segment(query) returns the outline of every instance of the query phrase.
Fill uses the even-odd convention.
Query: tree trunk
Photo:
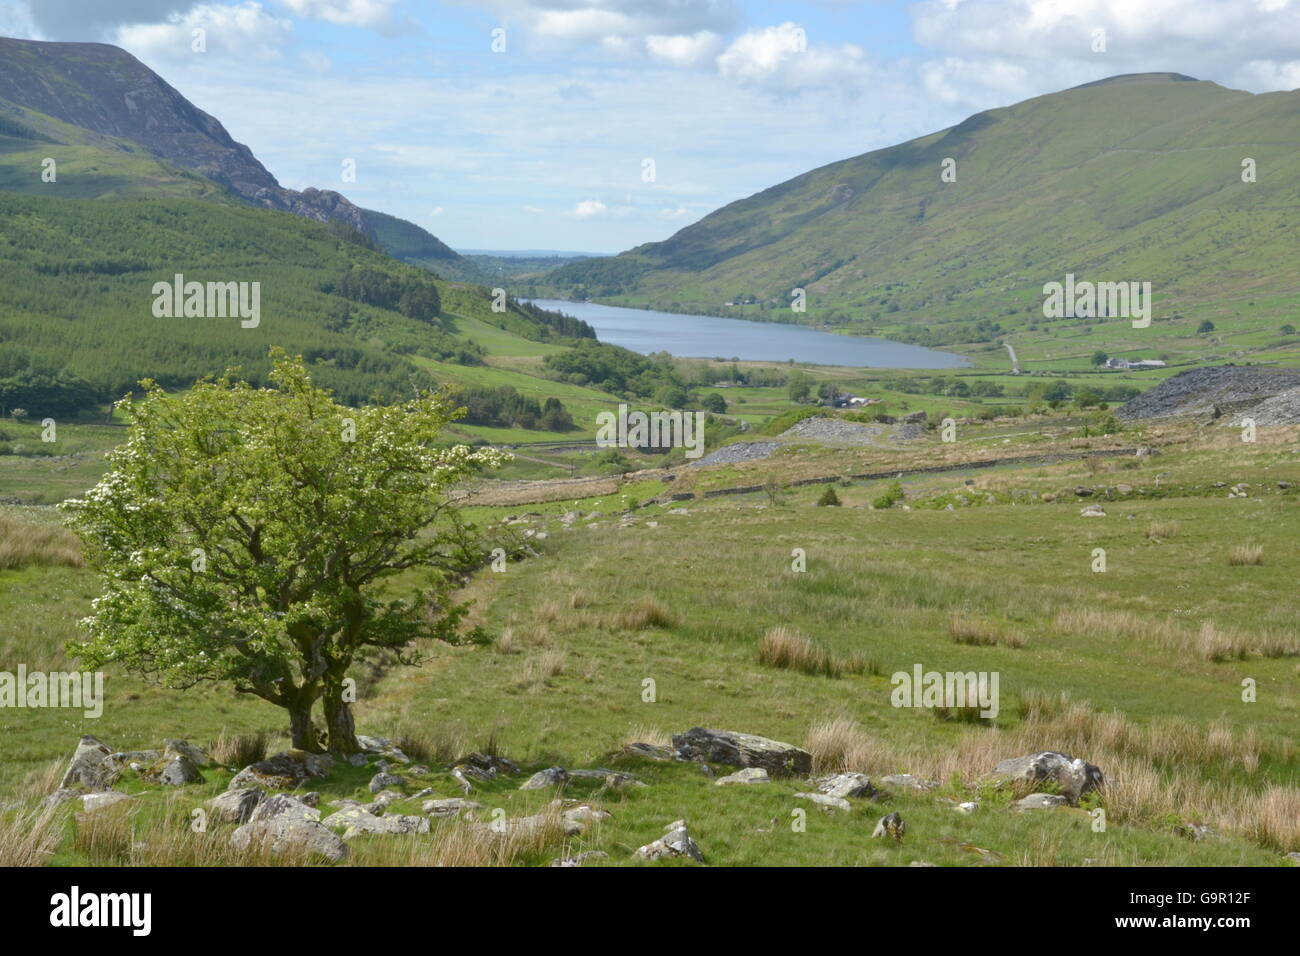
[[[323,701],[328,739],[328,749],[331,754],[345,757],[360,752],[361,748],[356,738],[355,726],[350,703],[344,699],[341,685],[327,688]]]
[[[289,713],[292,744],[294,749],[316,753],[322,751],[313,726],[311,713],[313,701],[310,696],[304,694],[302,698],[286,705]]]

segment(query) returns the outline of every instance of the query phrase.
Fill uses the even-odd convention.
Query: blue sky
[[[0,0],[0,34],[41,39],[113,42],[130,50],[250,147],[286,187],[336,188],[357,203],[415,221],[457,248],[616,251],[663,238],[723,205],[821,165],[952,125],[971,113],[1118,73],[1170,70],[1258,92],[1300,87],[1300,0],[567,0]],[[195,29],[205,30],[205,52],[191,49]],[[341,179],[346,159],[356,161],[355,182]],[[505,50],[493,52],[493,30],[504,30]]]

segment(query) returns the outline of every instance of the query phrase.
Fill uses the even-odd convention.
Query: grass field
[[[1294,432],[1271,432],[1250,446],[1225,433],[1159,428],[1081,442],[1065,424],[1031,441],[1032,423],[971,429],[965,454],[978,459],[992,449],[1060,451],[1154,441],[1165,453],[908,477],[901,483],[905,498],[886,510],[870,507],[890,482],[840,482],[838,508],[815,505],[825,486],[790,488],[787,482],[837,458],[842,470],[963,452],[959,449],[824,451],[726,469],[695,487],[747,484],[766,471],[774,491],[625,509],[679,483],[628,483],[615,495],[526,507],[473,507],[467,517],[486,523],[527,509],[541,556],[478,575],[463,594],[495,641],[486,647],[430,647],[420,667],[360,667],[359,730],[416,741],[433,772],[410,783],[443,798],[460,794],[438,760],[493,744],[527,769],[609,767],[636,774],[649,786],[614,792],[574,782],[564,795],[595,802],[613,815],[583,836],[480,852],[497,862],[542,863],[565,852],[597,848],[624,865],[671,820],[686,818],[709,864],[1022,865],[1272,865],[1300,847],[1300,755],[1294,745],[1300,651],[1293,597],[1300,464]],[[170,692],[109,670],[104,715],[96,721],[65,710],[0,711],[0,790],[30,798],[43,789],[84,732],[118,748],[154,747],[170,735],[210,744],[222,733],[282,730],[278,711],[216,687]],[[804,780],[719,788],[694,765],[662,764],[619,753],[629,741],[660,742],[693,726],[732,728],[806,746],[821,772],[849,768],[869,774],[909,773],[938,783],[931,792],[887,791],[877,802],[855,801],[851,812],[825,811],[795,796]],[[77,822],[62,808],[53,863],[194,862],[219,859],[225,831],[185,836],[189,809],[223,789],[229,771],[211,768],[204,783],[169,794],[129,783],[135,802]],[[62,649],[98,590],[92,570],[33,560],[0,574],[0,660],[49,671],[71,666]],[[1107,776],[1104,833],[1084,808],[1018,813],[986,777],[998,760],[1052,748],[1097,764]],[[990,722],[941,719],[933,711],[890,706],[893,672],[997,671],[1001,712]],[[832,679],[760,664],[759,641],[778,624],[803,634],[835,659],[863,661],[859,671]],[[351,841],[353,862],[436,862],[465,851],[444,826],[431,837],[368,837]],[[551,792],[520,792],[513,777],[481,787],[473,798],[512,817],[542,809]],[[316,786],[324,798],[362,797],[369,772],[349,768]],[[904,814],[910,830],[902,846],[869,840],[870,827],[889,808]],[[6,517],[47,528],[57,520],[47,509],[9,508]],[[132,850],[131,831],[169,834]],[[1210,825],[1216,836],[1190,840],[1188,825]],[[1101,502],[1105,518],[1080,517],[1089,502]],[[971,815],[956,813],[952,801],[978,801]],[[806,571],[792,569],[794,548],[806,554]],[[1258,688],[1255,702],[1242,701],[1247,678]],[[570,508],[586,516],[568,526],[559,517]],[[388,811],[419,813],[418,800]],[[1227,497],[1242,482],[1248,497]]]

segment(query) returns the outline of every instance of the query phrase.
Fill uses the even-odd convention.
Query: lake
[[[591,324],[600,340],[643,354],[666,351],[675,356],[781,362],[792,359],[796,362],[859,367],[933,369],[965,368],[970,362],[954,354],[879,338],[826,332],[804,326],[697,315],[689,315],[562,300],[536,299],[530,301],[545,309],[563,312]]]

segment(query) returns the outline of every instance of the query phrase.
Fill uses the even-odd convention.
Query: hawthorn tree
[[[93,667],[113,662],[167,687],[183,689],[204,681],[224,681],[288,710],[294,748],[320,751],[311,720],[314,703],[322,700],[329,751],[345,755],[358,750],[348,693],[347,670],[363,647],[390,649],[404,663],[414,662],[413,642],[428,637],[461,644],[460,622],[468,606],[451,602],[451,593],[463,575],[484,562],[484,548],[447,498],[449,488],[484,467],[494,467],[507,457],[493,450],[434,444],[445,426],[464,412],[442,393],[419,393],[405,404],[348,409],[314,384],[303,362],[276,350],[268,389],[224,377],[199,383],[187,393],[170,395],[148,380],[142,400],[123,402],[129,418],[128,440],[110,455],[110,471],[84,498],[65,503],[69,524],[85,541],[90,558],[103,574],[106,588],[83,623],[90,639],[68,648]],[[395,598],[385,589],[394,575],[418,572],[411,599]]]

